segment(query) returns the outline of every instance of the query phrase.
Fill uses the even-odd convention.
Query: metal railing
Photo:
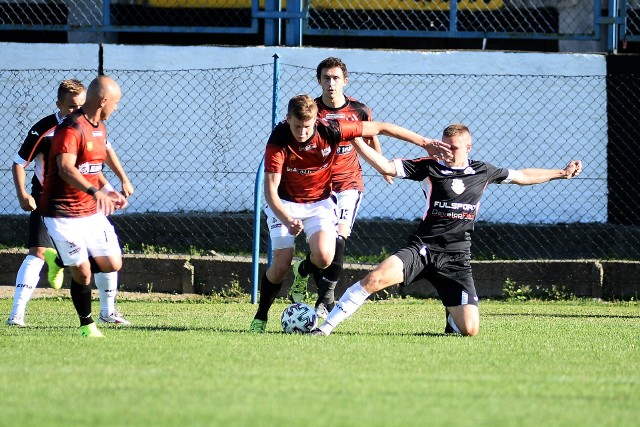
[[[65,31],[71,33],[94,33],[96,42],[110,41],[109,36],[122,32],[177,33],[258,34],[262,29],[264,45],[280,45],[283,32],[286,46],[302,45],[304,36],[351,37],[355,36],[433,38],[526,39],[561,40],[607,40],[609,51],[616,51],[619,42],[640,41],[640,0],[421,0],[308,0],[161,0],[0,0],[0,30],[43,31]],[[606,16],[601,16],[604,8],[608,11]]]

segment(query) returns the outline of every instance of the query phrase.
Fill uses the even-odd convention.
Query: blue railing
[[[615,52],[619,43],[640,41],[640,0],[608,0],[607,16],[601,16],[601,0],[592,0],[568,6],[544,7],[538,1],[526,0],[515,3],[508,0],[429,0],[409,2],[398,0],[356,0],[349,2],[334,0],[213,0],[195,2],[187,0],[105,0],[94,2],[75,0],[41,2],[34,0],[0,0],[0,30],[90,32],[105,34],[125,32],[180,33],[258,34],[262,28],[264,45],[302,46],[303,36],[358,37],[451,38],[573,40],[601,41],[606,38],[609,51]],[[591,7],[584,8],[591,1]]]

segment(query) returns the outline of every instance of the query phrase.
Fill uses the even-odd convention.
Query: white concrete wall
[[[563,167],[570,158],[582,158],[586,165],[582,180],[546,184],[543,191],[534,187],[493,186],[487,193],[480,216],[483,221],[525,223],[606,222],[606,145],[607,141],[605,59],[599,55],[485,52],[424,52],[255,47],[104,46],[104,70],[122,82],[125,94],[120,108],[108,125],[116,148],[132,143],[136,149],[119,151],[138,188],[130,212],[210,210],[238,211],[252,209],[253,177],[262,155],[271,124],[270,100],[261,95],[259,104],[255,90],[219,82],[201,82],[207,93],[176,94],[163,85],[162,73],[144,74],[150,70],[186,70],[247,67],[265,64],[262,90],[270,93],[272,56],[278,53],[283,71],[278,116],[282,119],[287,99],[294,94],[306,92],[316,96],[320,92],[314,77],[316,63],[328,56],[342,57],[353,76],[346,92],[373,107],[376,120],[391,121],[431,137],[438,137],[445,124],[461,121],[470,126],[476,140],[472,156],[504,167]],[[97,69],[97,46],[80,45],[44,45],[0,44],[0,58],[12,58],[0,62],[0,69]],[[367,191],[360,216],[414,219],[423,214],[424,204],[416,183],[398,182],[391,186],[382,185],[379,177],[365,166]],[[246,120],[228,120],[222,125],[222,110],[198,110],[198,96],[214,97],[219,105],[232,104],[238,116],[252,115],[256,129],[247,129]],[[414,157],[422,155],[419,150],[383,137],[384,152],[391,157]],[[171,167],[187,172],[158,178],[145,171],[169,167],[163,163],[152,163],[159,158],[180,163]],[[0,176],[0,205],[13,200],[10,173]],[[231,165],[238,174],[216,174],[213,180],[199,172],[219,169],[221,165]],[[55,81],[37,82],[35,90],[50,91],[55,97]],[[137,69],[150,90],[135,90]],[[39,109],[22,99],[23,115]],[[157,118],[159,107],[172,108],[170,117]],[[208,156],[199,155],[203,146],[220,147]],[[134,133],[151,122],[157,132]],[[1,141],[15,141],[15,135],[5,135],[0,127]],[[33,81],[14,83],[26,92]],[[1,211],[18,212],[17,202]],[[3,89],[2,96],[13,97],[12,91]],[[23,121],[31,124],[40,114]],[[417,79],[416,74],[432,76]],[[400,212],[391,206],[404,206]],[[10,111],[0,111],[5,118]]]

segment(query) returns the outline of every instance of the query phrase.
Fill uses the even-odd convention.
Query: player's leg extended
[[[318,329],[325,335],[329,335],[340,323],[357,311],[360,306],[365,302],[369,295],[392,285],[403,282],[404,278],[404,265],[401,259],[395,255],[391,255],[369,273],[360,281],[356,283],[347,289],[323,323]]]

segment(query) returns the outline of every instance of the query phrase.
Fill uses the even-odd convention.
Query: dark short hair
[[[289,102],[288,107],[287,116],[291,116],[304,121],[309,120],[317,116],[318,108],[316,103],[313,98],[306,94],[303,94],[292,97]]]
[[[316,76],[318,81],[322,80],[321,79],[322,70],[325,69],[335,68],[337,67],[342,69],[345,80],[348,76],[348,72],[346,64],[339,58],[333,57],[328,57],[319,63],[316,70]]]

